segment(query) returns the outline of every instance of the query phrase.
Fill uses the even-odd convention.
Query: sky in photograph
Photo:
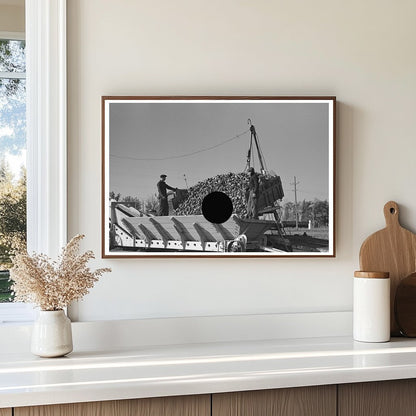
[[[124,197],[129,195],[144,199],[156,193],[156,185],[161,174],[167,174],[167,183],[173,187],[186,188],[185,175],[189,187],[204,179],[229,172],[243,172],[246,165],[247,152],[250,144],[249,118],[255,126],[268,169],[281,177],[286,201],[294,201],[294,175],[298,182],[298,200],[328,199],[328,173],[329,169],[328,138],[328,103],[258,103],[252,102],[232,103],[110,103],[110,190],[120,194]],[[255,159],[255,169],[259,171],[259,162]],[[240,134],[238,138],[228,140]],[[216,145],[212,150],[205,150]]]

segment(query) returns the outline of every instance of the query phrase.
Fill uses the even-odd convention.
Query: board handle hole
[[[390,212],[391,214],[395,214],[395,208],[391,207],[393,208],[390,208]]]

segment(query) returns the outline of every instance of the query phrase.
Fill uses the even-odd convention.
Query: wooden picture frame
[[[335,164],[336,98],[331,96],[296,97],[242,96],[102,96],[102,258],[185,257],[335,257]],[[227,220],[213,220],[202,208],[214,191],[231,200],[231,217]],[[209,207],[222,218],[222,204],[216,199]]]

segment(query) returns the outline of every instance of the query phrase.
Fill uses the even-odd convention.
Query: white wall
[[[13,2],[9,2],[10,4],[0,4],[0,32],[25,32],[25,18],[24,5],[21,5],[22,1],[15,1],[16,5],[13,5]]]
[[[69,237],[79,232],[86,234],[84,248],[92,248],[98,256],[94,266],[110,266],[114,271],[102,279],[85,299],[72,309],[72,317],[81,321],[92,320],[178,316],[351,310],[352,272],[358,268],[358,253],[361,242],[370,233],[384,226],[383,204],[392,199],[400,203],[402,223],[409,228],[416,227],[416,199],[414,195],[416,135],[416,69],[415,26],[416,5],[415,1],[355,0],[348,2],[333,0],[274,0],[178,0],[174,1],[100,0],[68,0],[69,162]],[[337,258],[331,259],[161,259],[100,260],[100,198],[101,176],[100,96],[105,95],[247,95],[336,95],[338,100],[337,157]]]

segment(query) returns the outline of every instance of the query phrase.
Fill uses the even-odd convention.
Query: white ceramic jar
[[[385,272],[373,272],[357,271],[354,273],[353,296],[353,337],[355,341],[370,342],[386,342],[390,340],[390,284],[389,273]]]
[[[71,322],[62,309],[57,311],[39,311],[39,318],[34,322],[31,343],[31,351],[32,353],[41,357],[57,357],[65,355],[71,352],[73,348]]]

